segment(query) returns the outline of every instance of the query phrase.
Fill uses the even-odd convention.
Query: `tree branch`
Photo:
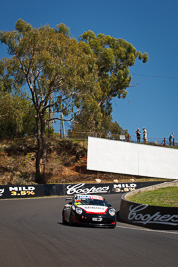
[[[58,120],[62,121],[60,120],[65,121],[73,121],[71,120],[75,117],[73,116],[72,118],[68,119],[64,119],[57,117],[45,120],[48,121],[48,122],[54,120]]]

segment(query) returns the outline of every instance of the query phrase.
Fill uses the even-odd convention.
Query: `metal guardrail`
[[[134,135],[125,134],[127,135],[113,134],[102,134],[94,132],[74,132],[70,131],[65,138],[69,139],[73,139],[74,138],[83,140],[88,138],[88,136],[95,137],[104,138],[114,140],[123,141],[128,142],[137,143],[137,139],[135,135],[133,136]],[[170,143],[169,138],[164,138],[166,137],[161,138],[157,138],[149,137],[146,143],[146,144],[162,146],[173,147],[178,147],[178,143],[175,138],[173,140],[170,145]],[[142,139],[141,138],[140,144],[145,144],[144,140]],[[62,136],[61,137],[62,139]]]

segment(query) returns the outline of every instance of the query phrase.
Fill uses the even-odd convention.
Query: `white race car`
[[[63,224],[67,224],[72,225],[76,224],[92,226],[103,227],[115,228],[116,226],[116,213],[115,209],[111,207],[102,196],[94,195],[81,195],[77,194],[72,198],[66,198],[66,200],[70,200],[70,202],[64,206],[62,213]]]

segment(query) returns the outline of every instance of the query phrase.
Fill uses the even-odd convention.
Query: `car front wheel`
[[[73,221],[72,215],[71,213],[69,220],[69,225],[72,226],[74,224]]]
[[[64,214],[62,214],[62,221],[63,225],[66,225],[67,223],[64,217]]]

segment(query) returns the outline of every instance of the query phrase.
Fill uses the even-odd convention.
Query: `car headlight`
[[[77,214],[80,214],[78,215],[82,214],[82,209],[80,208],[76,208],[76,210],[75,210]]]
[[[111,216],[115,216],[115,211],[112,207],[110,210],[109,208],[109,213]]]

